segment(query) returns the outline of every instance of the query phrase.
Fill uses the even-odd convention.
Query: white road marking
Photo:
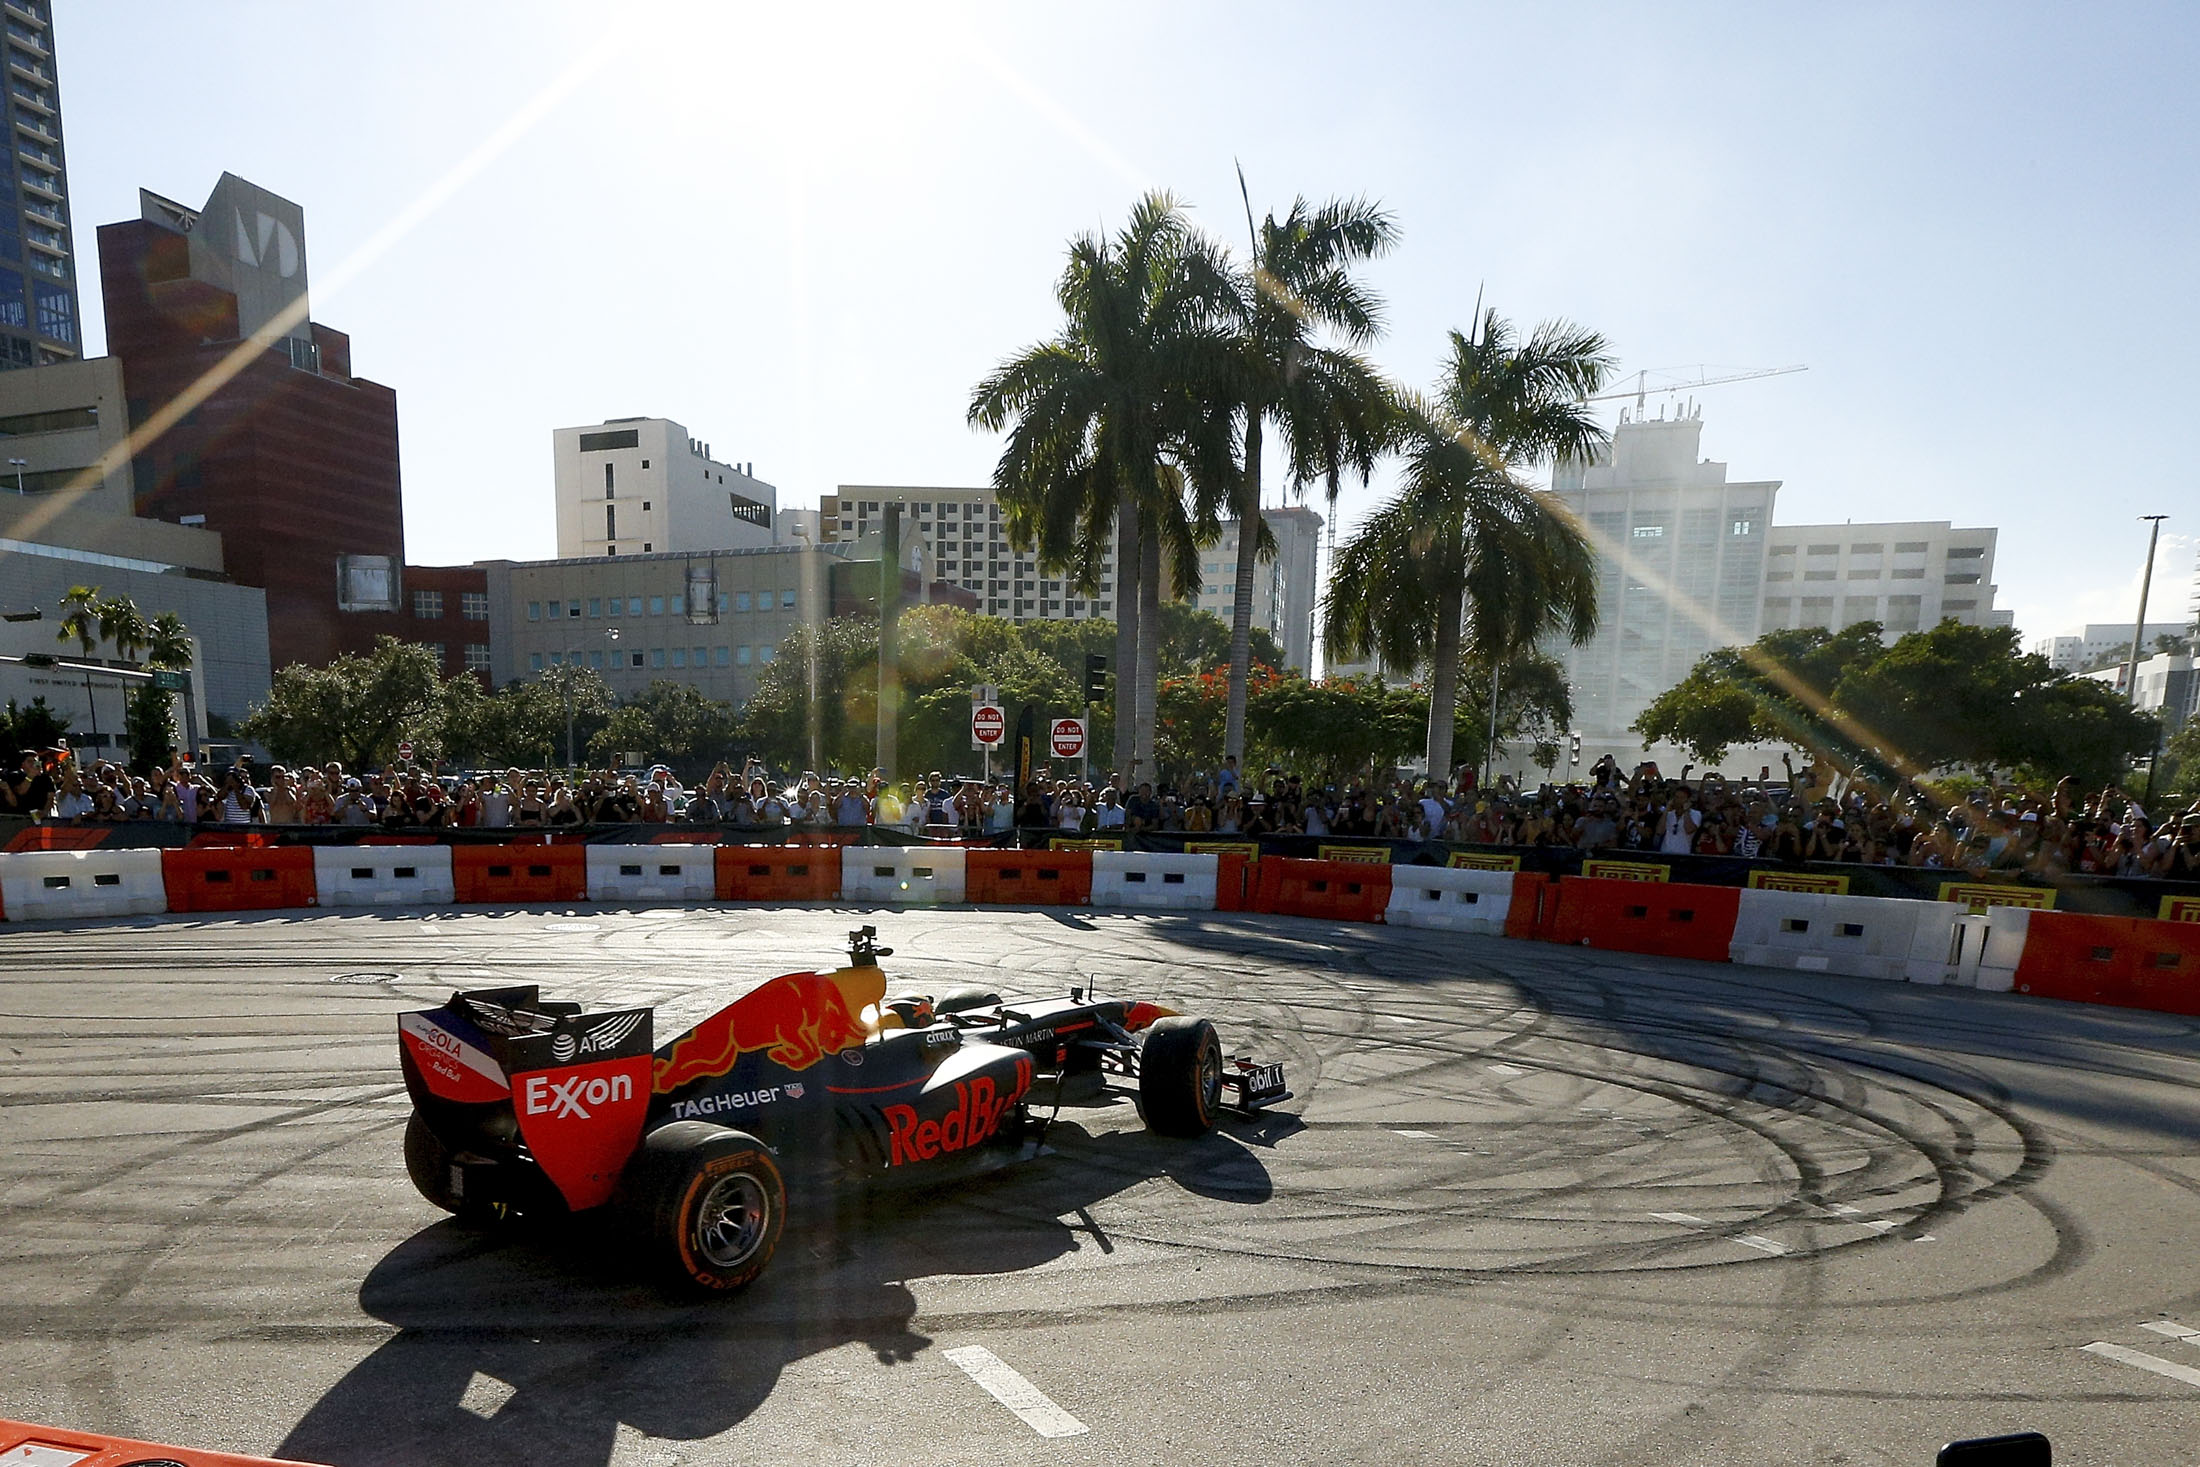
[[[458,1404],[460,1408],[484,1420],[492,1419],[516,1394],[516,1387],[476,1370],[471,1376]]]
[[[1396,1130],[1392,1134],[1411,1139],[1438,1139],[1434,1133],[1421,1130]]]
[[[1421,1022],[1418,1019],[1400,1015],[1386,1015],[1394,1022],[1404,1024],[1415,1024]]]
[[[2132,1366],[2189,1385],[2200,1387],[2200,1370],[2163,1359],[2108,1342],[2093,1342],[2080,1347],[2084,1351],[2098,1355],[2121,1364]]]
[[[1089,1428],[1050,1399],[1032,1383],[984,1347],[972,1345],[943,1351],[944,1357],[970,1376],[973,1380],[1043,1437],[1060,1438],[1086,1433]]]
[[[1651,1212],[1650,1216],[1658,1220],[1687,1226],[1707,1226],[1706,1220],[1694,1215],[1681,1212]]]
[[[1784,1256],[1794,1251],[1787,1246],[1761,1235],[1750,1234],[1737,1236],[1733,1241],[1775,1256]]]
[[[1873,1219],[1865,1222],[1861,1225],[1881,1234],[1891,1231],[1900,1225],[1897,1221],[1886,1219]]]
[[[2200,1329],[2193,1328],[2174,1321],[2149,1321],[2141,1324],[2141,1328],[2154,1333],[2200,1345]]]
[[[1851,1217],[1861,1215],[1861,1209],[1845,1203],[1827,1204],[1827,1211],[1838,1216]]]
[[[1516,1076],[1529,1073],[1525,1070],[1505,1063],[1494,1063],[1487,1066],[1488,1070],[1497,1074],[1509,1076]]]

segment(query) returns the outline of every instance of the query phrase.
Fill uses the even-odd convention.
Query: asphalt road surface
[[[1286,919],[1019,911],[627,910],[586,907],[494,913],[293,916],[0,928],[0,1416],[334,1464],[1091,1463],[1919,1464],[1947,1438],[2036,1427],[2067,1464],[2190,1463],[2200,1442],[2200,1022],[2000,996]],[[663,1036],[780,970],[828,965],[863,920],[898,950],[889,975],[932,992],[971,980],[1029,995],[1085,983],[1211,1015],[1231,1045],[1287,1062],[1297,1099],[1196,1144],[1148,1138],[1130,1105],[1064,1111],[1048,1155],[949,1192],[894,1200],[813,1230],[798,1215],[767,1276],[745,1296],[700,1305],[666,1302],[600,1233],[567,1225],[490,1239],[442,1218],[406,1182],[394,1019],[459,987],[525,980],[590,1003],[658,1003]]]

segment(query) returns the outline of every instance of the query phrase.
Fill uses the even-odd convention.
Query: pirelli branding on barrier
[[[1375,864],[1390,864],[1390,853],[1388,847],[1372,847],[1325,844],[1318,846],[1319,859],[1327,861],[1351,862]]]
[[[1666,866],[1654,863],[1591,859],[1584,861],[1581,873],[1583,877],[1644,882],[1666,883],[1670,881],[1670,872]]]
[[[1078,838],[1053,835],[1050,839],[1049,849],[1063,851],[1123,851],[1124,845],[1122,838]]]
[[[2200,923],[2200,896],[2165,896],[2161,900],[2157,915],[2159,920],[2190,923]]]
[[[1521,868],[1521,858],[1517,855],[1505,855],[1485,853],[1452,852],[1446,865],[1451,868],[1511,872],[1517,873]]]
[[[1211,854],[1226,855],[1231,854],[1244,856],[1249,862],[1258,862],[1260,851],[1258,843],[1251,841],[1196,841],[1186,840],[1182,848],[1186,854]]]
[[[1763,870],[1751,870],[1747,885],[1754,889],[1819,894],[1849,894],[1851,880],[1847,875]]]
[[[1973,914],[1981,914],[1996,906],[2049,910],[2054,907],[2055,894],[2053,890],[1992,883],[1968,882],[1944,882],[1939,885],[1937,901],[1964,903]]]

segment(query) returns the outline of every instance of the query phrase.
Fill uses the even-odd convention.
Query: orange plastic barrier
[[[2152,919],[2111,917],[2037,910],[2030,915],[2014,981],[2015,990],[2037,996],[2137,1008],[2183,1015],[2200,1015],[2200,925]]]
[[[318,904],[313,850],[307,847],[196,846],[162,851],[162,873],[169,912],[217,912],[310,907]]]
[[[189,1449],[66,1429],[0,1420],[0,1462],[71,1463],[79,1467],[164,1467],[165,1463],[185,1467],[312,1467],[307,1464]]]
[[[1552,928],[1557,909],[1558,886],[1548,873],[1521,871],[1514,874],[1512,892],[1507,911],[1505,935],[1511,939],[1556,941]]]
[[[1607,950],[1728,963],[1738,913],[1740,888],[1568,876],[1560,879],[1549,940]]]
[[[842,859],[838,843],[819,846],[720,846],[715,853],[716,894],[721,900],[784,902],[828,901],[840,898]]]
[[[1217,893],[1215,909],[1219,911],[1242,911],[1252,909],[1251,872],[1257,864],[1241,853],[1218,853],[1217,858]]]
[[[1392,881],[1389,865],[1268,857],[1257,864],[1253,910],[1271,913],[1358,922],[1382,922],[1390,899]]]
[[[1058,851],[969,849],[965,857],[965,901],[974,904],[1033,905],[1090,905],[1092,885],[1092,856],[1088,851]]]
[[[454,892],[458,903],[536,903],[586,900],[585,847],[579,844],[535,845],[456,845],[451,848]]]

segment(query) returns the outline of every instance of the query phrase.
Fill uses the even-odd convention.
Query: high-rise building
[[[1991,528],[1963,528],[1941,521],[1774,526],[1765,576],[1762,629],[1817,628],[1836,631],[1863,621],[1879,621],[1887,640],[1937,625],[1946,618],[1971,626],[2010,626],[2014,613],[1992,605],[1999,588],[1992,582],[1997,531]]]
[[[0,371],[78,360],[82,350],[76,252],[71,224],[60,104],[49,0],[7,0],[4,9],[11,164],[0,166]]]
[[[979,611],[1018,622],[1048,619],[1114,619],[1115,579],[1114,540],[1102,547],[1097,594],[1080,596],[1071,582],[1043,571],[1034,554],[1018,552],[1008,541],[998,501],[993,489],[842,485],[837,495],[824,497],[820,512],[824,541],[861,541],[881,533],[885,503],[900,503],[902,542],[924,555],[928,579],[954,586],[978,598]],[[1254,624],[1276,636],[1290,670],[1310,670],[1320,516],[1300,506],[1263,511],[1279,550],[1256,570]],[[1235,587],[1237,524],[1227,520],[1203,553],[1201,587],[1194,604],[1228,619]]]
[[[663,418],[620,418],[597,425],[553,430],[554,486],[559,558],[571,558],[761,548],[775,544],[776,488],[752,477],[753,464],[737,465],[716,461],[708,444],[690,436],[682,425]]]
[[[219,532],[226,571],[236,581],[265,589],[271,665],[323,664],[342,651],[364,651],[382,633],[444,646],[447,673],[463,667],[463,644],[415,627],[406,598],[396,396],[391,389],[352,374],[350,338],[311,319],[305,226],[300,206],[226,172],[199,209],[141,190],[141,218],[99,228],[102,282],[109,346],[122,368],[131,432],[142,436],[131,465],[137,514]]]
[[[1729,482],[1725,463],[1699,459],[1701,415],[1620,422],[1609,448],[1588,465],[1560,465],[1552,487],[1585,523],[1597,556],[1599,627],[1590,642],[1559,647],[1573,691],[1576,726],[1593,741],[1625,740],[1629,726],[1657,696],[1683,678],[1700,656],[1712,649],[1752,641],[1759,633],[1763,580],[1778,480]]]

